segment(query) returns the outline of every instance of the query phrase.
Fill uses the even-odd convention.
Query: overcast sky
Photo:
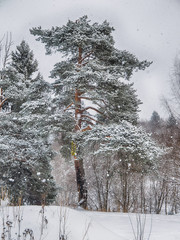
[[[34,52],[35,56],[39,63],[39,70],[47,81],[49,73],[55,63],[60,60],[60,55],[46,57],[44,47],[40,42],[35,41],[34,36],[30,36],[29,29],[40,25],[44,28],[49,28],[52,26],[61,26],[66,23],[68,19],[75,20],[84,15],[88,15],[92,22],[96,21],[100,23],[106,19],[115,28],[114,37],[116,43],[116,47],[122,50],[127,50],[135,55],[141,60],[146,60],[153,61],[153,63],[149,68],[142,72],[135,73],[132,78],[139,97],[142,101],[140,117],[148,119],[154,110],[158,111],[162,117],[165,116],[164,110],[161,105],[161,99],[163,95],[167,97],[169,90],[170,74],[173,68],[173,62],[176,55],[180,50],[180,0],[0,0],[0,38],[7,32],[12,32],[12,35],[14,44],[13,48],[20,43],[23,39],[27,41]]]

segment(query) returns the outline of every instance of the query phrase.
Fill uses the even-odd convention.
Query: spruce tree
[[[34,28],[29,31],[36,36],[38,40],[45,44],[46,53],[50,54],[54,51],[60,52],[65,59],[59,63],[55,64],[54,68],[51,73],[51,77],[56,79],[54,86],[56,94],[54,101],[58,109],[59,104],[64,110],[64,113],[69,112],[69,116],[75,121],[74,129],[71,133],[83,132],[92,129],[94,125],[104,123],[109,124],[114,122],[119,123],[124,119],[134,124],[137,120],[137,112],[139,103],[140,103],[132,86],[128,81],[131,77],[134,71],[143,70],[151,64],[147,61],[140,61],[133,55],[127,51],[122,51],[115,48],[112,33],[114,30],[106,20],[101,24],[95,23],[91,24],[90,19],[89,21],[86,15],[75,21],[70,21],[65,25],[61,27],[53,27],[49,30],[44,30],[40,27]],[[74,158],[79,196],[79,202],[85,209],[87,206],[87,194],[86,183],[84,174],[83,161],[77,154],[75,149],[79,147],[73,142],[72,154]],[[65,117],[65,124],[67,125],[68,121]]]
[[[53,201],[55,196],[55,186],[51,174],[50,170],[49,161],[52,157],[52,152],[48,143],[43,140],[37,136],[37,133],[32,130],[28,129],[24,130],[24,121],[19,118],[19,114],[13,112],[10,114],[1,114],[0,129],[1,138],[0,139],[0,152],[1,150],[0,160],[1,184],[8,190],[10,199],[12,203],[17,203],[19,197],[22,197],[22,203],[31,204],[41,204],[43,194],[46,194],[46,199],[48,203]]]
[[[174,127],[178,125],[176,124],[178,124],[176,119],[172,113],[171,113],[167,121],[167,127]]]
[[[159,115],[158,112],[154,111],[153,111],[150,122],[151,125],[156,128],[157,127],[160,125],[161,120]]]
[[[16,51],[12,52],[12,61],[11,65],[17,72],[22,74],[24,75],[24,79],[29,79],[32,75],[32,74],[38,70],[38,65],[37,60],[34,60],[34,55],[32,50],[30,50],[30,48],[28,44],[23,40],[19,46],[18,45]]]
[[[46,202],[49,203],[54,200],[56,193],[55,185],[51,173],[50,161],[53,157],[53,152],[51,148],[51,144],[48,139],[48,135],[40,128],[42,119],[44,118],[43,111],[46,108],[38,108],[38,115],[32,113],[32,111],[27,111],[27,106],[33,110],[37,109],[36,102],[39,101],[39,105],[44,106],[46,103],[43,97],[48,95],[49,84],[45,82],[40,74],[39,74],[33,79],[30,74],[27,80],[27,75],[14,70],[13,65],[13,59],[10,67],[6,69],[5,78],[0,82],[0,86],[3,90],[4,97],[9,99],[8,100],[12,105],[10,113],[3,112],[0,116],[0,146],[1,150],[0,161],[1,182],[8,190],[11,201],[17,203],[18,197],[22,197],[23,203],[30,204],[40,204],[46,194]],[[35,67],[34,69],[31,73],[35,72]],[[30,63],[27,64],[30,68]]]

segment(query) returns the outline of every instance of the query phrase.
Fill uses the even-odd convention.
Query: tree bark
[[[2,100],[3,102],[2,95],[2,88],[0,88],[0,110],[1,112],[2,104]]]
[[[86,184],[85,175],[83,164],[83,160],[77,160],[77,159],[73,162],[75,163],[76,177],[78,193],[78,204],[84,208],[85,210],[87,207],[87,188]]]
[[[82,206],[85,210],[87,207],[87,186],[85,177],[85,173],[83,163],[83,159],[78,159],[76,155],[74,155],[74,160],[76,175],[77,186],[78,194],[78,205]],[[80,95],[81,97],[81,93],[77,88],[75,91],[75,122],[76,120],[75,128],[75,132],[80,131],[81,131],[82,116],[81,109],[81,100]],[[82,62],[82,49],[83,48],[79,47],[79,50],[78,65],[80,69]]]

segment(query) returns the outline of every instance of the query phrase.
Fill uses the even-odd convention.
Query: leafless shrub
[[[136,222],[135,226],[133,225],[132,220],[129,214],[129,218],[131,225],[131,227],[133,231],[134,240],[149,240],[151,235],[152,229],[152,216],[151,218],[151,222],[148,235],[145,239],[145,229],[147,224],[146,219],[146,214],[136,214]]]
[[[62,208],[64,207],[60,206],[59,215],[59,240],[67,240],[68,238],[68,227],[67,229],[68,221],[67,223],[68,219],[68,209],[66,208]]]

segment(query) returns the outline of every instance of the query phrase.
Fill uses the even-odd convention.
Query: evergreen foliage
[[[10,68],[7,67],[5,77],[0,83],[0,87],[2,87],[4,96],[7,97],[12,106],[10,113],[2,112],[0,114],[0,145],[1,151],[0,160],[1,184],[8,189],[10,195],[11,201],[17,203],[20,196],[22,197],[23,203],[30,204],[40,204],[43,199],[43,196],[46,196],[46,202],[49,203],[54,200],[56,193],[55,185],[51,173],[50,159],[51,161],[53,154],[46,129],[42,130],[42,121],[45,124],[44,118],[47,107],[47,101],[45,101],[48,94],[49,84],[44,81],[39,73],[34,79],[30,77],[35,70],[33,61],[30,68],[30,63],[24,56],[23,63],[28,62],[28,69],[31,69],[27,80],[27,75],[16,71],[12,68],[13,60]],[[28,49],[32,57],[33,53]],[[27,106],[29,106],[29,111],[27,111]],[[21,53],[23,56],[23,52],[21,48]],[[25,50],[25,57],[27,53]]]
[[[177,121],[174,116],[175,115],[171,114],[168,119],[167,122],[167,126],[170,127],[175,127],[177,125]]]
[[[25,80],[30,78],[34,72],[36,72],[38,69],[38,65],[37,60],[34,60],[34,55],[32,50],[30,50],[30,48],[28,44],[23,40],[19,46],[17,46],[17,50],[14,52],[12,52],[12,61],[11,66],[19,73],[23,74]]]
[[[52,179],[50,170],[49,161],[52,157],[52,152],[48,143],[38,137],[36,132],[30,129],[24,129],[24,122],[19,119],[19,114],[15,113],[7,114],[1,114],[1,119],[0,123],[1,127],[1,136],[0,143],[1,153],[0,160],[1,164],[0,168],[2,185],[8,189],[9,193],[10,199],[13,203],[17,203],[19,197],[22,197],[22,202],[28,204],[41,204],[43,194],[47,194],[47,203],[52,202],[55,196],[55,186]]]
[[[157,127],[161,124],[160,123],[161,120],[159,114],[155,111],[153,111],[150,122],[153,127]]]
[[[117,155],[119,156],[118,162],[120,160],[123,165],[123,161],[131,168],[135,171],[146,172],[150,171],[156,164],[157,157],[163,153],[156,145],[152,140],[148,134],[140,127],[135,126],[123,120],[120,124],[111,124],[107,126],[97,126],[90,131],[78,134],[78,140],[82,143],[78,145],[82,148],[79,153],[86,154],[86,148],[94,148],[94,151],[90,154],[105,157],[111,157]]]
[[[69,20],[67,24],[62,27],[54,27],[50,30],[42,30],[41,27],[30,29],[31,33],[36,36],[38,40],[45,44],[47,54],[51,54],[54,50],[63,54],[65,60],[55,64],[54,68],[51,73],[51,77],[56,79],[54,86],[56,93],[54,100],[58,106],[66,108],[71,105],[67,110],[71,113],[73,118],[73,111],[78,108],[77,104],[81,105],[79,110],[81,126],[82,129],[94,123],[91,117],[96,120],[105,121],[108,123],[119,122],[126,120],[132,123],[136,123],[138,117],[137,113],[140,102],[137,98],[133,85],[121,79],[129,80],[133,73],[133,71],[142,70],[149,66],[151,63],[147,61],[140,61],[133,55],[126,51],[121,51],[115,48],[112,33],[114,30],[106,20],[101,24],[96,23],[91,24],[86,15],[74,22]],[[78,104],[75,99],[75,90],[78,89],[79,95]],[[86,105],[86,100],[91,102],[90,107]],[[92,107],[94,105],[96,109]]]
[[[53,27],[49,30],[43,30],[41,27],[33,28],[29,31],[40,41],[45,44],[46,54],[52,54],[54,51],[62,54],[63,60],[55,65],[51,73],[51,77],[56,79],[53,85],[55,92],[53,103],[57,106],[56,113],[61,110],[61,124],[65,120],[64,125],[67,125],[65,136],[69,144],[66,149],[70,149],[70,139],[74,139],[77,145],[78,153],[74,154],[75,160],[75,165],[80,202],[86,201],[86,187],[86,183],[84,178],[83,159],[86,159],[87,152],[94,157],[94,149],[98,148],[99,159],[103,159],[103,156],[111,154],[113,156],[124,150],[126,154],[122,157],[126,163],[128,157],[126,155],[131,156],[132,161],[142,162],[142,169],[146,169],[155,165],[151,163],[151,157],[156,155],[152,144],[147,136],[143,133],[132,126],[137,123],[138,113],[138,107],[140,103],[132,84],[129,81],[134,71],[143,70],[151,64],[149,61],[140,61],[132,54],[127,51],[122,51],[115,48],[112,33],[114,30],[106,20],[102,24],[94,23],[92,24],[86,15],[75,21],[68,21],[67,24],[61,27]],[[68,127],[68,121],[72,122],[75,121],[74,128]],[[149,155],[144,152],[149,151]],[[86,174],[89,171],[85,169]],[[131,149],[134,145],[134,150]],[[82,134],[78,135],[80,131]]]

